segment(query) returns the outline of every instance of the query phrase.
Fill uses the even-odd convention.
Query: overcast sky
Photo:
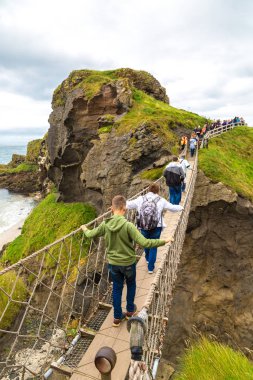
[[[106,0],[0,0],[0,128],[4,135],[4,130],[12,128],[34,128],[46,130],[48,126],[48,117],[51,110],[51,99],[53,90],[72,70],[87,68],[100,70],[124,67],[146,70],[154,75],[166,89],[173,106],[192,111],[211,118],[228,118],[236,115],[244,116],[248,124],[253,125],[252,105],[253,99],[253,52],[253,0],[245,0]]]

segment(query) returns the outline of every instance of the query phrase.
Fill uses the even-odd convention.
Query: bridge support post
[[[106,346],[101,348],[100,348],[95,357],[94,363],[101,375],[101,379],[104,380],[111,380],[111,373],[116,363],[117,359],[115,351],[111,348]]]

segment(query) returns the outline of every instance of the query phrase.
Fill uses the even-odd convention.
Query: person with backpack
[[[166,180],[166,183],[169,188],[169,193],[170,203],[174,205],[179,205],[180,201],[181,201],[182,191],[182,184],[185,178],[185,174],[182,167],[179,162],[177,156],[174,156],[171,163],[168,164],[163,174]]]
[[[127,209],[137,209],[137,225],[141,232],[144,237],[148,239],[159,239],[162,231],[162,228],[165,227],[162,214],[165,210],[169,210],[174,212],[183,210],[183,207],[178,205],[174,205],[170,203],[164,198],[159,196],[159,185],[153,182],[148,189],[148,193],[133,200],[127,201]],[[148,273],[152,274],[154,270],[157,254],[157,247],[146,247],[144,251],[145,251],[145,256],[148,266]]]
[[[89,231],[86,226],[82,225],[81,227],[86,237],[91,238],[105,236],[105,240],[107,256],[109,262],[108,266],[111,276],[113,284],[113,297],[114,317],[113,326],[118,327],[123,320],[131,318],[136,313],[136,306],[134,303],[136,288],[136,256],[134,246],[135,241],[141,246],[147,248],[162,246],[172,241],[169,239],[165,240],[155,239],[146,239],[138,230],[133,223],[129,222],[124,216],[126,209],[126,200],[122,195],[117,195],[112,200],[112,204],[111,209],[113,213],[112,217],[104,221],[97,227]],[[126,304],[126,313],[122,312],[121,302],[124,280],[127,286]]]

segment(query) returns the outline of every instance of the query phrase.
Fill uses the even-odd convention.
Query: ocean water
[[[6,146],[1,146],[0,144],[0,164],[6,164],[10,162],[12,157],[12,154],[17,153],[15,154],[20,154],[25,155],[26,153],[26,149],[27,149],[26,145],[10,146],[12,145]]]
[[[0,233],[2,233],[16,224],[20,221],[26,218],[31,211],[35,206],[37,202],[32,199],[31,197],[27,197],[19,194],[12,193],[5,189],[0,189]]]

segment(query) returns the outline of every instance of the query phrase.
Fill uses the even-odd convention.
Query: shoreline
[[[22,219],[14,225],[9,228],[1,233],[0,234],[0,251],[1,251],[4,245],[11,242],[17,237],[21,234],[21,230],[25,220],[25,218]]]

